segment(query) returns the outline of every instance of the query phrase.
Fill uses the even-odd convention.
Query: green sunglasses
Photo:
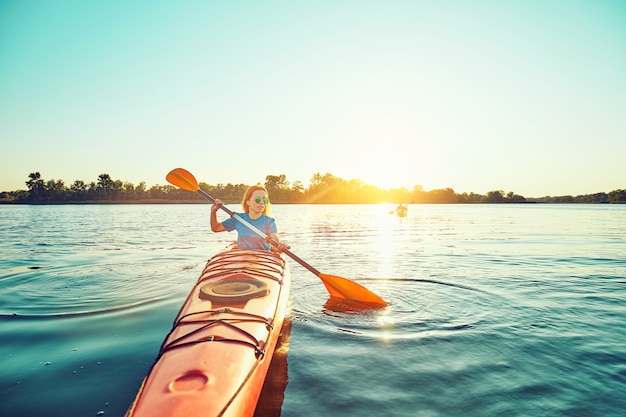
[[[261,201],[265,204],[267,204],[269,201],[270,200],[266,197],[255,197],[254,200],[256,203],[260,203]]]

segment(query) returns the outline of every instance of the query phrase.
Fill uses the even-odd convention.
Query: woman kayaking
[[[237,245],[238,249],[267,250],[275,249],[280,252],[291,247],[287,244],[280,242],[277,232],[277,227],[274,218],[268,216],[270,209],[269,195],[264,186],[256,185],[248,188],[244,195],[242,202],[244,213],[239,214],[242,218],[266,234],[273,245],[270,244],[244,224],[232,217],[220,222],[217,220],[217,211],[223,203],[220,199],[215,199],[211,210],[210,220],[211,228],[212,232],[220,232],[236,230],[238,234]]]

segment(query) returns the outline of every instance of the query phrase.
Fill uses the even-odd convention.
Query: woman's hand
[[[277,234],[271,234],[273,235],[267,237],[266,241],[271,244],[271,250],[280,253],[286,250],[290,249],[290,245],[287,244],[280,241]]]
[[[219,199],[214,199],[212,209],[213,211],[217,211],[223,204],[223,201]]]
[[[279,241],[274,244],[275,249],[279,252],[284,252],[282,251],[286,250],[290,249],[290,245],[287,244]]]

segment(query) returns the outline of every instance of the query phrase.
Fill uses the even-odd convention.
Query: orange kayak
[[[146,417],[253,416],[284,319],[288,303],[290,282],[289,271],[284,258],[269,251],[231,250],[217,254],[210,259],[181,309],[170,332],[163,342],[158,357],[145,379],[134,402],[126,413],[127,417]]]

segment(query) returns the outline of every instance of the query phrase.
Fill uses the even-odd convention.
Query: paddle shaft
[[[244,219],[236,213],[221,204],[219,208],[223,210],[229,215],[247,227],[253,232],[266,241],[276,244],[269,236]],[[281,250],[295,261],[308,270],[319,277],[321,273],[315,268],[307,263],[289,250],[285,249]],[[201,189],[198,189],[198,193],[213,203],[216,200],[207,193]]]

